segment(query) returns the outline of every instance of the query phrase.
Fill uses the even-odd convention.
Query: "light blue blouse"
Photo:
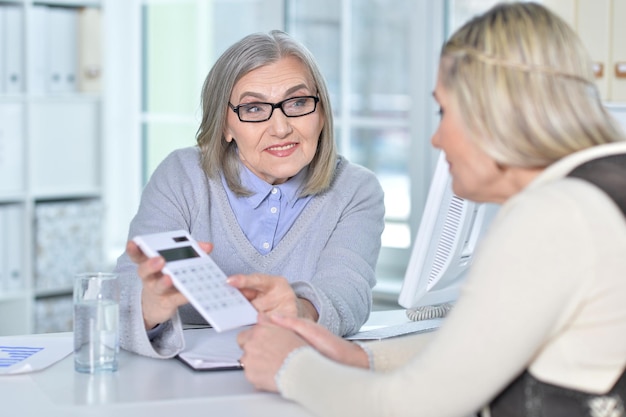
[[[308,167],[303,168],[300,172],[281,185],[271,185],[258,177],[243,164],[240,176],[242,185],[254,193],[250,196],[240,197],[234,194],[226,184],[224,177],[222,175],[222,182],[226,191],[230,205],[242,230],[250,242],[260,254],[264,255],[270,252],[281,240],[288,231],[313,196],[298,197],[306,179]]]

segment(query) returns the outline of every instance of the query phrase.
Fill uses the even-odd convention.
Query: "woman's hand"
[[[234,287],[239,289],[260,313],[273,314],[278,314],[287,316],[308,318],[316,322],[319,316],[317,311],[310,301],[297,297],[289,283],[285,278],[277,276],[262,274],[251,274],[249,275],[234,275],[228,278],[227,282]]]
[[[309,320],[277,315],[270,316],[259,314],[258,322],[255,326],[240,333],[237,339],[239,345],[244,352],[240,360],[244,367],[246,378],[257,388],[269,391],[277,391],[275,376],[290,352],[302,346],[310,345],[328,358],[347,365],[364,368],[369,368],[369,360],[365,351],[358,345],[345,340],[335,335],[323,327]]]
[[[165,265],[165,260],[161,257],[156,257],[148,258],[132,240],[126,244],[126,251],[132,261],[138,264],[137,272],[142,281],[142,310],[145,326],[147,330],[151,329],[160,323],[167,321],[175,314],[178,307],[187,303],[188,301],[185,296],[176,289],[173,284],[170,276],[162,273],[162,269]],[[200,247],[208,253],[212,250],[213,245],[209,243],[199,242]]]
[[[278,391],[274,378],[288,354],[299,347],[306,346],[306,342],[301,338],[291,331],[271,323],[267,316],[259,313],[257,324],[247,330],[240,332],[237,337],[237,342],[244,352],[240,360],[244,368],[245,376],[256,388],[268,391]]]

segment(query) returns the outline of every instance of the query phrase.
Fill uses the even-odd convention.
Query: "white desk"
[[[119,358],[119,371],[112,373],[90,375],[75,372],[71,354],[63,360],[40,372],[18,375],[0,376],[0,414],[7,417],[18,416],[31,417],[111,416],[118,417],[197,417],[308,417],[313,416],[300,406],[284,399],[278,395],[255,390],[245,378],[242,371],[203,372],[193,371],[177,360],[164,360],[148,358],[122,351]],[[384,323],[396,323],[403,318],[403,311],[374,312],[364,329]],[[70,333],[58,333],[49,337],[72,337]]]

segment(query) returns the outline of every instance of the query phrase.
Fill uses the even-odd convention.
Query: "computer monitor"
[[[431,183],[419,229],[417,233],[399,297],[397,302],[407,310],[407,316],[413,320],[430,319],[445,316],[458,296],[460,287],[470,266],[477,243],[486,230],[499,207],[495,204],[477,203],[456,196],[452,190],[452,182],[445,156],[441,151]]]

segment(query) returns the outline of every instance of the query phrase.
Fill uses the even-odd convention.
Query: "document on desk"
[[[219,332],[211,328],[190,329],[184,330],[185,348],[178,356],[181,361],[195,370],[215,371],[222,370],[231,370],[242,369],[239,360],[243,353],[237,343],[237,334],[247,327],[245,327]]]
[[[12,336],[0,337],[0,375],[11,375],[39,371],[61,360],[73,352],[73,338],[70,332],[68,335],[58,336]]]
[[[413,334],[428,332],[437,330],[440,326],[443,320],[442,318],[436,318],[434,319],[422,320],[416,321],[406,320],[402,322],[386,326],[376,326],[373,328],[368,328],[365,326],[357,333],[344,338],[348,340],[379,340]]]

